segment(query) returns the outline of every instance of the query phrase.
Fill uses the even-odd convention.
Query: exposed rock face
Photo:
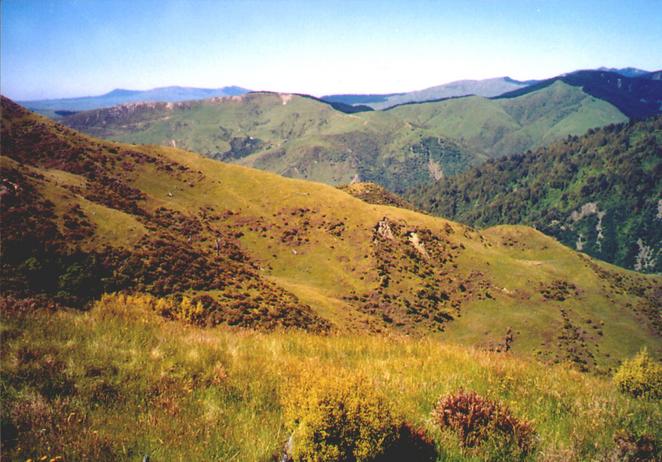
[[[655,268],[657,261],[654,249],[650,246],[646,245],[641,238],[637,240],[637,244],[639,248],[639,251],[635,258],[634,270],[638,271],[642,271],[651,270]]]
[[[598,213],[598,206],[596,202],[588,202],[582,206],[579,210],[572,211],[570,217],[574,223],[588,216]]]
[[[428,169],[431,177],[436,181],[438,181],[444,178],[444,173],[442,168],[440,164],[432,159],[430,159],[428,163]]]
[[[389,223],[388,217],[384,217],[383,219],[378,222],[375,228],[376,233],[383,238],[390,240],[394,240],[394,235]]]
[[[595,227],[596,235],[595,243],[598,249],[602,251],[602,240],[605,238],[604,233],[603,220],[606,215],[605,211],[600,210],[596,202],[588,202],[582,206],[579,210],[575,210],[570,214],[570,218],[574,224],[581,220],[590,216],[595,215],[598,221]],[[579,233],[575,246],[577,250],[582,251],[587,242],[581,232]]]
[[[412,232],[410,233],[409,234],[409,240],[417,251],[420,254],[426,258],[430,258],[424,246],[424,244],[420,239],[417,233],[416,232]]]

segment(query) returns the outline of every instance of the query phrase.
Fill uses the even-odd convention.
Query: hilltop
[[[480,97],[459,98],[437,102],[403,105],[389,110],[349,114],[335,109],[323,101],[297,95],[253,93],[237,97],[212,99],[199,102],[134,104],[76,114],[63,119],[64,124],[93,135],[124,142],[176,146],[214,158],[274,172],[286,176],[339,185],[355,181],[374,182],[398,193],[419,184],[430,183],[461,172],[486,160],[536,147],[571,134],[581,134],[591,128],[628,119],[615,107],[563,82],[559,82],[535,92],[514,98],[495,100]]]
[[[407,197],[420,208],[479,227],[510,223],[519,223],[531,225],[571,247],[615,264],[645,272],[662,272],[660,212],[662,191],[661,176],[662,116],[650,119],[591,130],[583,137],[572,137],[529,153],[494,160],[438,184],[410,191]]]
[[[406,209],[415,210],[415,207],[398,195],[391,192],[381,186],[374,183],[366,183],[357,182],[347,185],[339,186],[338,188],[343,191],[368,203],[378,205],[384,205],[393,206]]]
[[[583,370],[605,371],[646,344],[653,353],[660,354],[660,326],[656,311],[661,278],[636,274],[589,259],[535,230],[520,226],[502,226],[479,231],[453,222],[394,207],[369,204],[332,187],[218,162],[173,148],[127,145],[93,139],[30,113],[6,99],[2,100],[3,241],[2,282],[6,294],[50,297],[62,304],[83,304],[107,291],[124,290],[147,292],[175,303],[184,295],[200,308],[164,308],[165,312],[201,325],[221,324],[267,330],[278,328],[299,328],[315,332],[397,333],[416,336],[434,334],[444,339],[487,349],[503,349],[504,339],[510,331],[509,347],[516,355],[535,356],[546,361],[570,360]]]
[[[530,420],[537,434],[535,451],[523,460],[635,460],[632,453],[654,460],[662,437],[662,410],[658,402],[631,398],[619,392],[609,379],[576,372],[566,364],[551,366],[505,354],[460,347],[436,339],[350,335],[321,336],[298,332],[235,332],[224,329],[205,329],[165,320],[139,303],[141,298],[106,297],[85,314],[69,311],[51,312],[24,304],[15,312],[0,304],[0,320],[3,330],[1,371],[3,459],[20,460],[62,457],[66,460],[139,461],[146,455],[154,461],[186,460],[191,461],[228,460],[243,462],[268,461],[280,454],[292,431],[282,403],[292,398],[292,388],[298,384],[313,385],[327,377],[359,380],[369,390],[374,387],[387,398],[384,404],[396,409],[416,431],[431,438],[439,452],[435,461],[509,460],[496,448],[466,449],[451,435],[440,432],[430,415],[440,397],[465,389],[506,404],[517,418]],[[407,454],[396,461],[418,460]]]

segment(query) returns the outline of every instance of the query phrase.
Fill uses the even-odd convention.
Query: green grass
[[[359,336],[318,336],[296,332],[264,334],[220,329],[201,329],[163,320],[140,306],[105,303],[87,313],[65,312],[2,313],[2,378],[3,424],[19,425],[18,441],[2,451],[7,460],[62,456],[67,460],[135,460],[147,453],[153,461],[201,460],[267,461],[287,439],[281,402],[289,384],[322,374],[360,374],[373,382],[405,419],[425,429],[434,439],[442,460],[481,460],[490,454],[462,450],[455,438],[436,429],[430,414],[435,402],[442,396],[464,388],[505,403],[517,417],[531,420],[540,440],[533,460],[593,460],[606,458],[615,452],[614,434],[620,430],[662,438],[662,412],[657,402],[631,399],[619,393],[609,379],[578,373],[564,365],[551,367],[506,355],[483,352],[430,338]],[[70,384],[57,390],[54,383]]]

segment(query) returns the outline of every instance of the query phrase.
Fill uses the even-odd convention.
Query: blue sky
[[[662,0],[601,0],[367,1],[313,1],[57,0],[1,0],[0,85],[3,94],[19,100],[102,94],[115,88],[143,89],[172,85],[208,87],[238,85],[253,89],[322,94],[410,91],[464,78],[476,79],[508,75],[518,79],[542,78],[581,68],[633,66],[651,70],[662,68]]]

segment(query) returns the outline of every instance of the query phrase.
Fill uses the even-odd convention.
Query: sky
[[[318,96],[336,93],[384,93],[416,90],[456,80],[509,76],[520,80],[544,78],[579,69],[606,67],[635,67],[651,70],[662,69],[662,0],[578,0],[336,1],[110,0],[0,0],[0,91],[12,99],[23,100],[98,95],[116,88],[143,89],[173,85],[215,88],[234,84],[254,90],[306,93]]]

